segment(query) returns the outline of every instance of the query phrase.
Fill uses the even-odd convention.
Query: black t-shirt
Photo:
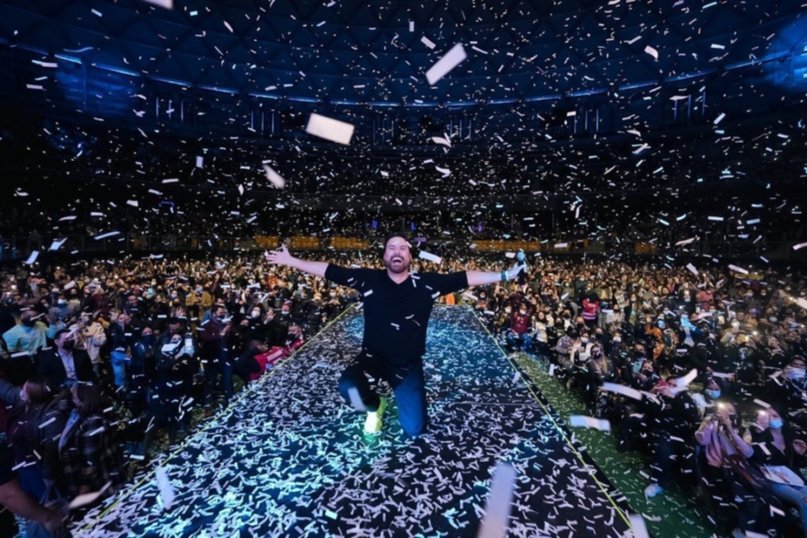
[[[364,351],[394,366],[408,364],[419,360],[425,352],[427,326],[434,302],[439,297],[468,287],[466,271],[444,274],[436,273],[410,273],[407,279],[398,285],[388,277],[387,270],[362,269],[349,269],[329,264],[325,273],[326,279],[356,289],[362,295],[365,322],[363,340]]]

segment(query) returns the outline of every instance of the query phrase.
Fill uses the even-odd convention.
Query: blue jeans
[[[353,388],[357,389],[362,400],[369,410],[376,410],[379,404],[379,397],[370,387],[365,371],[369,371],[375,376],[383,376],[392,387],[399,412],[400,421],[404,432],[410,436],[418,436],[424,432],[428,422],[425,392],[425,385],[422,364],[414,365],[401,375],[397,375],[391,372],[374,368],[368,368],[361,364],[356,364],[347,368],[342,374],[339,380],[339,392],[346,401],[350,403],[349,390]]]
[[[506,334],[506,340],[510,349],[524,351],[530,351],[532,348],[532,335],[525,333],[520,336],[512,330],[508,330]]]
[[[807,487],[798,487],[784,484],[774,483],[770,483],[770,489],[775,496],[793,503],[799,508],[803,530],[807,534]]]
[[[126,373],[127,365],[130,359],[124,352],[112,350],[111,355],[111,364],[113,372],[114,382],[115,386],[119,388],[125,388],[127,377]]]

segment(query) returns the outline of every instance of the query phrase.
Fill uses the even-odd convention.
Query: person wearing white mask
[[[750,442],[754,450],[750,461],[759,467],[769,480],[763,483],[763,487],[772,494],[799,507],[803,532],[807,533],[807,487],[794,483],[782,483],[787,480],[786,476],[799,477],[798,469],[806,464],[807,442],[785,423],[782,413],[774,407],[758,411],[756,420],[748,429],[745,435],[746,440]],[[784,471],[783,467],[791,472]]]

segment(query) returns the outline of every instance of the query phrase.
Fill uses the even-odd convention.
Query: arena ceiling
[[[717,72],[726,73],[773,62],[778,66],[800,59],[804,51],[803,7],[798,0],[769,1],[621,0],[506,0],[502,2],[464,1],[432,2],[340,0],[288,0],[211,2],[176,0],[171,10],[137,0],[105,1],[27,0],[4,3],[0,34],[7,45],[39,54],[43,61],[78,63],[130,77],[179,86],[287,102],[394,107],[462,106],[519,103],[617,92],[695,79]],[[469,58],[435,86],[427,84],[422,74],[456,43],[464,43]]]

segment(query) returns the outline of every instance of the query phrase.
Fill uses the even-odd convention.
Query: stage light
[[[807,37],[807,20],[802,19],[794,22],[780,31],[771,45],[770,53],[780,55],[779,61],[766,64],[767,79],[776,86],[792,91],[804,91],[807,87]]]

